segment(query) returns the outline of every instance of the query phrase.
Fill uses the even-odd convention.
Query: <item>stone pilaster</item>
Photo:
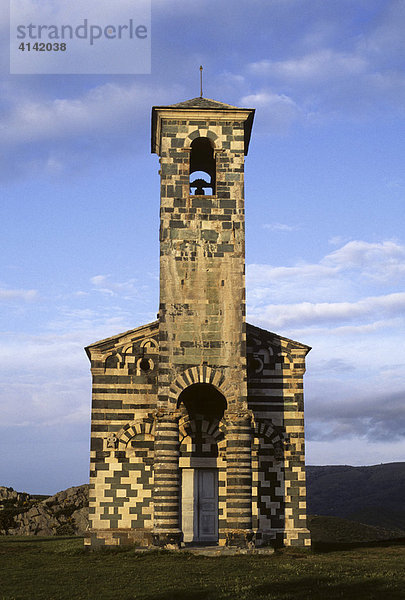
[[[154,475],[154,489],[153,493],[154,503],[154,544],[160,546],[179,546],[182,535],[179,522],[179,513],[180,505],[179,501],[180,491],[179,448],[179,437],[178,414],[174,412],[159,412],[156,417],[155,450]]]
[[[246,410],[225,413],[226,433],[226,486],[227,506],[226,510],[227,518],[226,543],[230,546],[246,546],[251,544],[253,536],[252,527],[252,464],[251,453],[252,435],[251,412]]]

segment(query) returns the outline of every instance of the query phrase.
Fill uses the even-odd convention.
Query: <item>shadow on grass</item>
[[[160,594],[156,594],[144,597],[144,600],[214,600],[216,597],[216,593],[214,589],[207,590],[202,590],[198,591],[188,590],[179,590],[167,592]],[[132,598],[128,598],[125,600],[133,600]],[[236,596],[234,600],[237,600]]]
[[[314,553],[319,553],[350,550],[358,548],[371,548],[378,547],[401,546],[405,546],[405,538],[401,537],[402,538],[393,538],[384,540],[361,542],[350,542],[346,543],[334,542],[312,542],[311,548]]]
[[[329,600],[380,600],[384,599],[395,600],[404,600],[404,590],[391,585],[389,581],[380,578],[367,582],[363,581],[349,582],[335,582],[327,577],[299,577],[296,581],[274,582],[251,586],[244,584],[240,590],[236,587],[232,590],[232,583],[228,588],[216,589],[211,587],[204,590],[172,590],[167,592],[147,594],[142,596],[142,600],[258,600],[325,600],[325,597]],[[122,600],[135,600],[138,596],[122,597]]]
[[[69,540],[83,540],[83,536],[60,536],[44,537],[28,536],[24,537],[16,536],[0,536],[0,544],[4,543],[9,544],[22,544],[26,543],[33,544],[39,544],[47,542],[54,542]]]
[[[384,599],[395,600],[404,600],[404,589],[399,589],[399,586],[393,586],[390,581],[382,578],[377,578],[370,581],[341,582],[334,581],[326,577],[302,577],[293,582],[290,581],[285,583],[275,582],[263,584],[256,587],[252,587],[251,594],[244,597],[260,600],[270,599],[285,600],[325,600],[326,597],[329,600],[337,599],[352,600],[380,600]]]
[[[249,589],[245,586],[243,591],[234,590],[216,590],[212,588],[197,591],[189,590],[178,590],[144,596],[143,600],[218,600],[232,598],[236,600],[325,600],[326,597],[330,600],[340,599],[349,600],[379,600],[383,599],[396,600],[404,600],[404,589],[394,589],[385,579],[379,579],[368,582],[363,581],[353,582],[331,582],[329,578],[320,578],[304,577],[298,579],[294,584],[290,581],[285,583],[275,582],[254,586]],[[124,600],[133,600],[132,596]]]

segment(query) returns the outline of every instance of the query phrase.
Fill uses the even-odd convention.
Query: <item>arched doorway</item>
[[[180,463],[182,474],[182,515],[181,519],[184,542],[196,544],[216,544],[218,540],[219,516],[219,447],[223,437],[219,425],[227,406],[225,397],[212,384],[196,383],[183,390],[178,399],[178,408],[182,409],[184,413],[180,446]]]

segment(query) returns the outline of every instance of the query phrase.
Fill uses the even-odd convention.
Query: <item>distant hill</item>
[[[321,550],[329,548],[350,547],[365,545],[386,545],[386,543],[395,542],[405,543],[405,532],[395,531],[356,522],[338,517],[328,516],[318,516],[308,515],[307,526],[311,533],[312,548]]]
[[[405,462],[392,463],[361,467],[343,466],[307,466],[307,512],[311,515],[321,515],[338,517],[392,530],[405,530]]]
[[[88,485],[83,485],[64,490],[50,497],[34,495],[16,491],[9,487],[0,486],[0,535],[40,535],[44,536],[55,535],[82,535],[88,526]]]

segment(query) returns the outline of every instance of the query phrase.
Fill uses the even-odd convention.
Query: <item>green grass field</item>
[[[0,542],[0,600],[94,600],[226,600],[301,600],[366,599],[403,600],[405,596],[405,547],[366,548],[318,554],[309,551],[283,550],[269,556],[198,557],[188,554],[157,552],[138,554],[133,550],[85,552],[81,538],[29,538],[1,537]]]

